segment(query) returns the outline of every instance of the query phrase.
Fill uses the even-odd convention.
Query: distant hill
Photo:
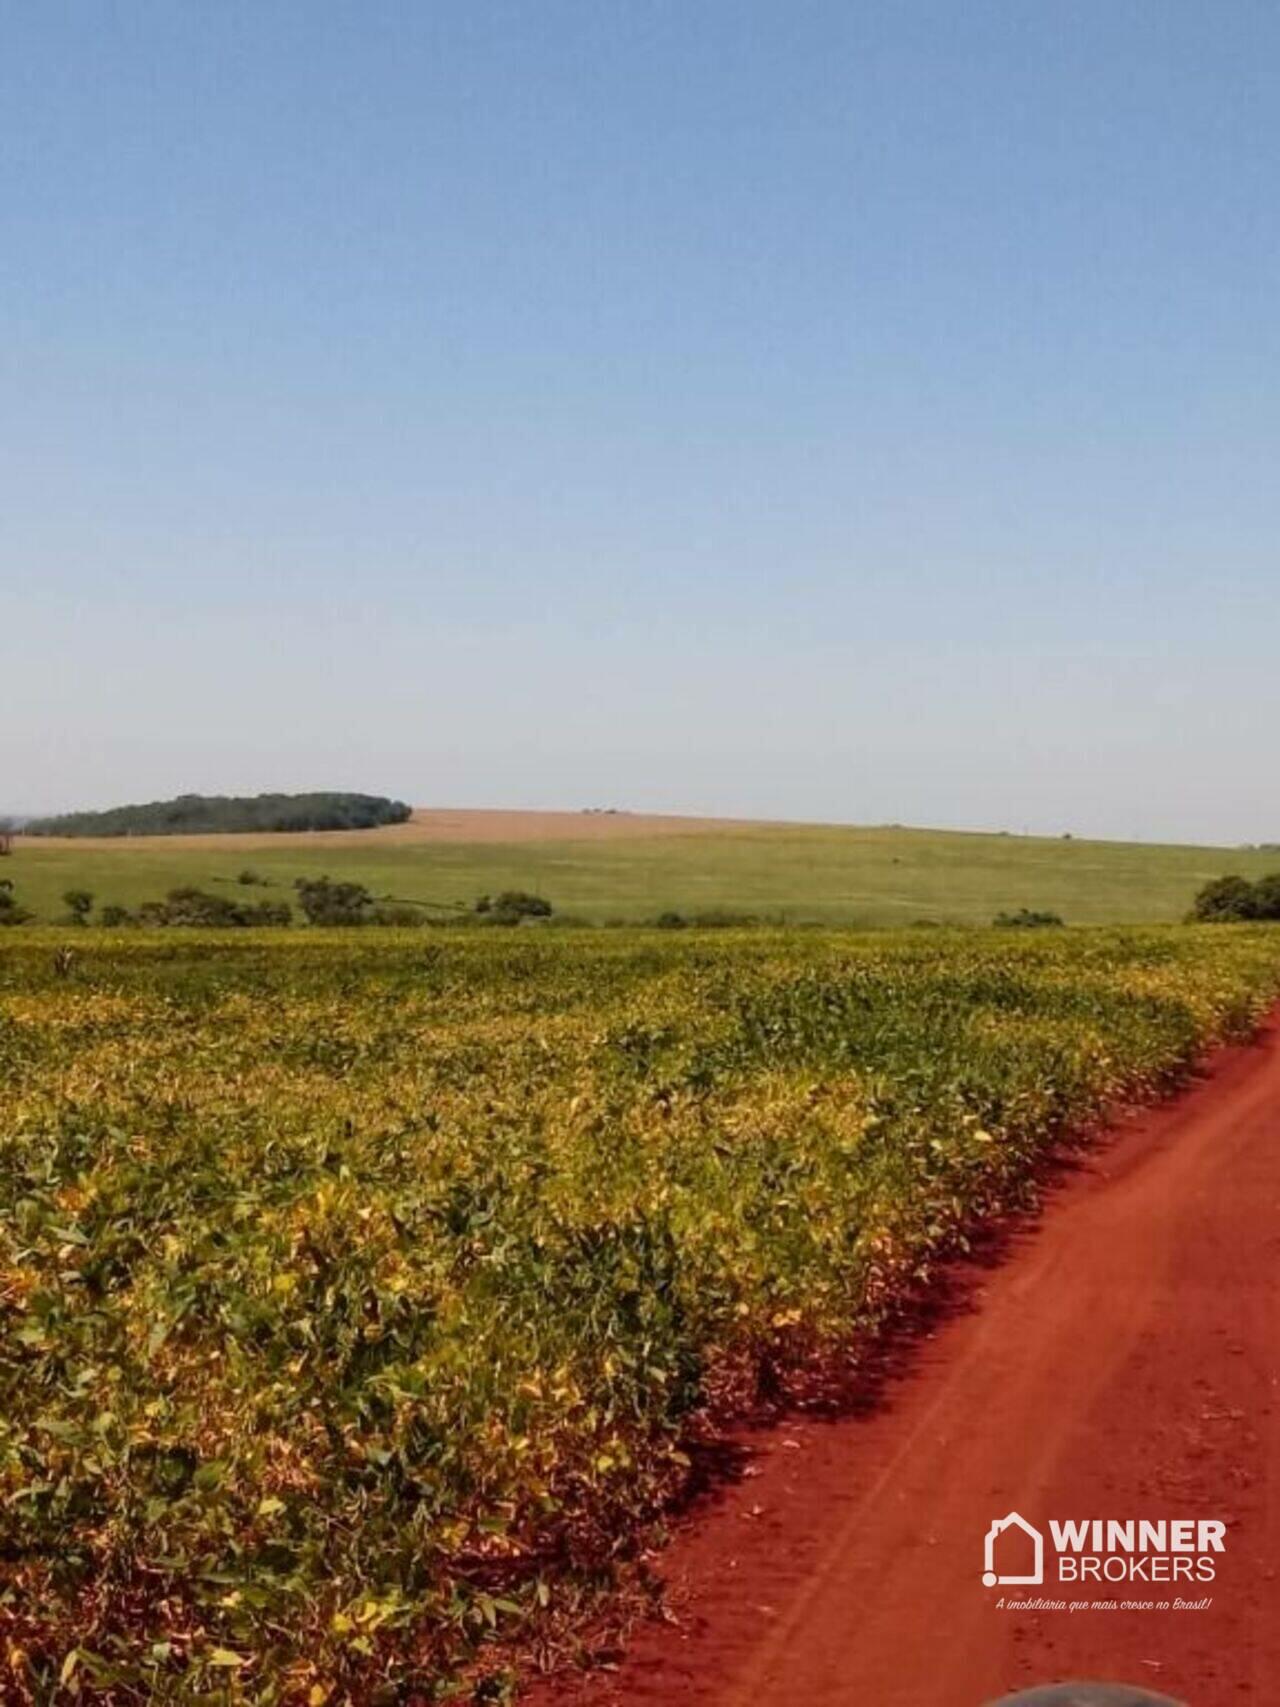
[[[296,794],[262,794],[250,797],[184,795],[167,801],[125,805],[100,811],[77,812],[28,820],[21,826],[24,836],[96,837],[365,829],[408,821],[412,810],[407,804],[384,797],[348,792],[316,792]]]

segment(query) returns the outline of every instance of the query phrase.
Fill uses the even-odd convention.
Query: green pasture
[[[596,923],[644,920],[665,911],[723,909],[792,922],[877,926],[930,922],[976,924],[1018,907],[1054,910],[1069,923],[1163,922],[1182,918],[1200,884],[1227,871],[1255,877],[1280,866],[1280,855],[1230,849],[902,829],[774,825],[610,841],[407,844],[380,840],[378,833],[352,832],[348,843],[320,845],[284,835],[255,849],[183,846],[159,837],[151,847],[48,847],[22,842],[0,869],[39,920],[57,920],[67,888],[88,888],[99,902],[134,906],[182,883],[222,890],[249,866],[273,886],[244,892],[248,898],[287,898],[296,877],[325,875],[362,882],[376,894],[428,903],[468,905],[481,893],[519,887],[547,895],[558,911]]]

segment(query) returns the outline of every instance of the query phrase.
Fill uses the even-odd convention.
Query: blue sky
[[[434,804],[645,808],[1231,841],[1280,839],[1273,747],[1280,707],[1277,665],[1280,11],[1260,3],[782,3],[84,4],[0,10],[0,681],[0,805],[37,810],[199,790],[363,786]]]

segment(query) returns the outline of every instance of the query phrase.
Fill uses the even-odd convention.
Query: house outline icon
[[[993,1521],[985,1536],[983,1586],[1034,1584],[1041,1584],[1043,1580],[1044,1538],[1039,1530],[1020,1516],[1015,1510],[1004,1517]],[[998,1538],[1011,1527],[1016,1527],[1032,1540],[1034,1551],[1034,1569],[1031,1575],[998,1574],[995,1568],[995,1545]]]

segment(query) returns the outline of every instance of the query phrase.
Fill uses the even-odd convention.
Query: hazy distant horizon
[[[690,819],[813,828],[939,832],[1048,840],[1062,839],[1211,847],[1225,850],[1278,846],[1268,838],[1231,841],[1161,836],[1086,834],[1067,829],[956,822],[915,822],[861,818],[827,818],[709,810],[685,806],[637,806],[609,800],[574,803],[543,801],[519,804],[482,799],[436,801],[414,798],[411,792],[352,784],[327,784],[312,785],[320,791],[371,793],[405,801],[417,812],[545,813],[578,816],[606,812],[644,816],[670,816]],[[281,786],[267,789],[241,787],[185,788],[165,794],[120,796],[38,810],[0,807],[0,822],[11,821],[20,829],[23,822],[78,811],[91,811],[172,799],[176,793],[241,796],[262,793],[301,793],[305,790]]]

